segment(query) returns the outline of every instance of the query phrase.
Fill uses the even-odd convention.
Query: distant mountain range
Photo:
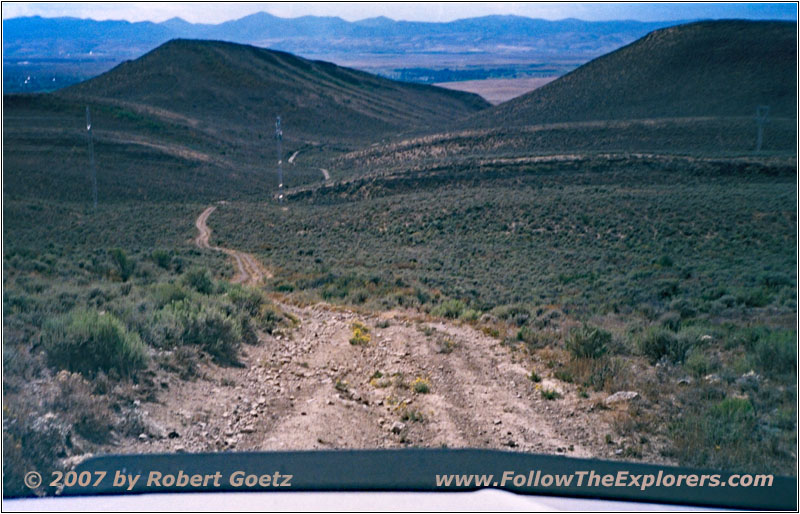
[[[195,24],[176,18],[161,22],[96,21],[91,19],[26,17],[3,20],[4,70],[14,76],[3,83],[7,90],[48,90],[89,78],[125,60],[136,58],[169,40],[179,38],[221,40],[285,51],[308,58],[326,60],[396,79],[423,83],[500,77],[561,75],[585,62],[629,43],[656,29],[681,23],[677,21],[654,22],[624,21],[589,22],[576,19],[553,21],[515,16],[489,16],[442,23],[397,21],[382,17],[349,22],[340,18],[307,16],[288,19],[262,12],[219,24]],[[82,63],[77,69],[73,63]]]
[[[261,12],[243,18],[214,25],[189,23],[177,17],[163,22],[96,21],[91,19],[26,17],[3,20],[3,48],[6,59],[115,57],[122,58],[136,57],[172,38],[211,39],[242,43],[288,51],[299,54],[329,54],[341,52],[374,53],[439,53],[468,54],[478,52],[513,54],[563,55],[567,52],[584,56],[596,56],[625,44],[657,28],[672,25],[677,22],[655,22],[621,21],[590,22],[573,19],[554,21],[514,16],[491,16],[440,23],[396,21],[383,17],[351,22],[335,17],[321,17],[309,16],[287,19]]]

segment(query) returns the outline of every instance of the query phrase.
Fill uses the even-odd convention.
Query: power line
[[[277,115],[275,126],[275,135],[277,152],[278,170],[278,199],[281,204],[284,200],[283,191],[283,184],[282,161],[282,137],[283,135],[281,125],[281,117]]]
[[[96,212],[97,208],[97,181],[95,163],[93,144],[92,126],[89,106],[87,104],[86,111],[86,122],[88,141],[90,156],[90,166],[92,183],[93,193],[93,207]]]
[[[761,152],[762,147],[763,135],[763,127],[768,121],[769,110],[769,106],[761,105],[757,107],[756,113],[757,129],[757,133],[756,152]]]

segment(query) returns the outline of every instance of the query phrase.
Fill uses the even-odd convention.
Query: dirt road
[[[345,448],[434,447],[476,447],[583,456],[611,457],[622,452],[604,439],[610,431],[608,413],[598,413],[594,407],[606,395],[594,392],[588,398],[580,397],[575,386],[554,380],[544,363],[533,363],[470,325],[432,319],[412,311],[361,314],[324,303],[303,307],[278,302],[279,307],[299,319],[298,327],[283,333],[261,334],[259,344],[243,347],[241,368],[203,364],[199,379],[185,382],[166,372],[161,379],[165,391],[157,402],[141,404],[142,415],[156,428],[137,438],[128,439],[113,450],[127,452],[150,452]],[[197,246],[225,252],[237,261],[237,280],[253,284],[266,273],[250,254],[210,245],[208,219],[215,207],[208,207],[197,220]],[[351,344],[354,323],[362,323],[370,333],[367,344]],[[548,389],[560,392],[560,398],[548,401],[541,392]],[[539,384],[529,380],[531,369],[544,378]],[[424,381],[429,391],[413,386]]]
[[[249,254],[231,249],[214,246],[210,246],[211,229],[208,227],[207,222],[210,215],[217,209],[214,205],[204,210],[197,219],[195,224],[198,230],[199,234],[195,240],[195,244],[200,248],[204,248],[211,249],[225,253],[233,258],[236,264],[237,273],[231,281],[234,283],[242,283],[250,285],[257,285],[264,278],[271,278],[272,276],[270,272],[263,268],[253,256]]]

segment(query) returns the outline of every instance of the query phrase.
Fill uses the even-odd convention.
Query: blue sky
[[[138,2],[116,3],[59,3],[3,2],[3,18],[37,15],[48,17],[69,16],[102,20],[111,19],[163,21],[176,15],[192,22],[217,23],[263,11],[282,17],[294,17],[306,15],[337,16],[351,21],[377,16],[385,16],[399,20],[442,21],[493,14],[513,14],[544,19],[561,19],[571,17],[590,20],[633,19],[645,21],[679,20],[703,18],[737,18],[797,20],[796,4],[792,3],[539,3],[532,2],[462,3],[416,3],[410,2],[388,3],[375,2],[363,3],[337,2],[315,3],[309,2],[263,3],[160,3]]]

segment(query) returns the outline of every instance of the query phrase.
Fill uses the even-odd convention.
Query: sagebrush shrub
[[[156,249],[151,254],[151,259],[160,267],[168,271],[172,262],[172,257],[170,253],[166,250]]]
[[[266,296],[261,290],[251,287],[236,284],[229,287],[227,294],[228,298],[238,310],[251,316],[256,316],[260,314],[262,307],[269,302]]]
[[[214,292],[214,283],[208,270],[204,268],[197,268],[189,271],[184,275],[184,280],[186,284],[195,290],[203,294],[209,295]]]
[[[600,357],[608,351],[608,347],[611,342],[612,335],[608,332],[599,328],[584,325],[578,328],[573,328],[570,332],[565,344],[568,351],[576,358],[584,358],[595,359]]]
[[[162,308],[167,305],[173,302],[183,300],[191,297],[192,293],[180,285],[172,282],[165,282],[163,283],[159,283],[152,288],[152,296],[158,308]]]
[[[42,333],[42,340],[50,365],[58,368],[78,372],[87,376],[94,376],[99,369],[106,372],[113,370],[122,375],[127,375],[135,370],[146,366],[148,360],[146,348],[138,334],[131,332],[112,314],[101,314],[96,311],[79,309],[47,322]]]
[[[117,268],[117,270],[122,281],[125,282],[132,276],[135,269],[135,261],[127,256],[127,255],[121,248],[114,248],[109,251],[113,262]]]
[[[170,304],[156,314],[154,323],[151,332],[152,341],[159,346],[170,348],[185,344],[198,346],[220,361],[225,362],[235,362],[239,344],[242,340],[242,325],[239,320],[225,312],[218,305],[181,300]]]
[[[452,299],[444,302],[435,307],[431,312],[431,315],[448,318],[455,319],[460,317],[467,307],[463,301]]]
[[[760,336],[755,344],[754,351],[756,363],[763,372],[773,375],[781,375],[791,373],[796,373],[797,365],[797,346],[795,333],[792,331],[776,331]]]
[[[641,353],[649,359],[651,363],[655,363],[665,357],[670,361],[674,363],[680,363],[684,361],[688,351],[697,344],[697,337],[695,333],[688,331],[684,331],[676,333],[664,328],[651,327],[638,341],[638,346]]]

